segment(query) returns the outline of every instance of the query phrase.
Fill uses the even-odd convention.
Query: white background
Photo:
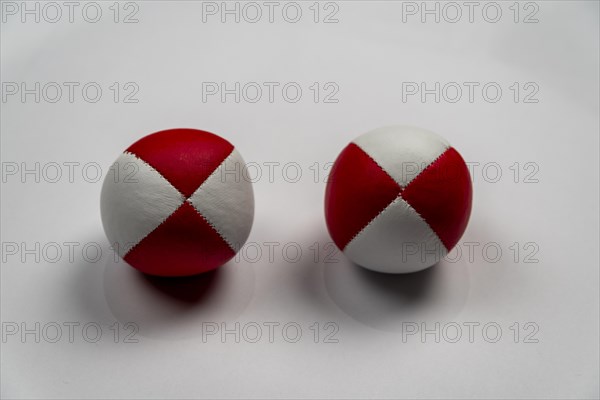
[[[48,8],[39,23],[3,12],[1,65],[3,90],[1,125],[2,185],[1,368],[3,398],[363,398],[368,397],[539,398],[598,398],[598,293],[599,11],[597,1],[519,3],[519,22],[514,22],[513,2],[498,2],[503,14],[497,23],[486,22],[479,2],[470,23],[467,6],[459,22],[449,23],[455,11],[447,8],[440,18],[403,13],[408,4],[390,1],[342,1],[330,6],[320,3],[319,22],[314,22],[313,2],[301,2],[302,16],[297,23],[286,22],[279,2],[271,23],[265,5],[261,20],[251,24],[252,9],[237,24],[231,14],[223,24],[219,15],[203,15],[203,2],[137,1],[136,23],[121,22],[134,8],[120,4],[119,22],[114,22],[113,2],[99,2],[103,15],[97,24],[85,21],[80,2],[71,24],[66,6],[59,21],[50,23],[55,11]],[[113,257],[99,221],[99,196],[102,180],[94,183],[94,168],[82,174],[84,163],[99,163],[105,175],[111,162],[133,142],[146,134],[176,126],[212,130],[234,143],[247,161],[263,167],[255,185],[256,214],[248,249],[210,277],[165,282],[146,278]],[[428,271],[407,276],[379,275],[349,264],[339,252],[326,259],[331,240],[324,225],[323,204],[327,166],[352,138],[378,126],[407,123],[432,130],[447,138],[474,167],[474,207],[457,262],[444,261]],[[266,89],[258,102],[210,96],[203,100],[203,82],[280,83],[271,104]],[[6,82],[26,85],[77,82],[72,104],[65,86],[62,99],[51,104],[46,97],[7,95]],[[452,91],[435,103],[434,95],[402,97],[404,82],[425,82],[428,88],[455,81],[464,88],[462,99],[451,104]],[[51,163],[77,162],[72,183],[64,166],[59,181],[52,184]],[[290,81],[300,85],[303,94],[295,104],[281,96],[281,87]],[[93,81],[104,90],[95,104],[82,97],[80,88]],[[494,103],[482,97],[481,88],[491,81],[502,87],[502,97]],[[95,344],[85,339],[81,328],[87,323],[101,324],[102,336]],[[297,343],[289,343],[280,328],[287,323],[299,324],[303,332]],[[205,336],[208,325],[234,330],[238,321],[242,335],[237,344],[234,334]],[[336,103],[322,102],[327,82],[337,85]],[[137,85],[136,103],[123,102],[127,82]],[[537,103],[524,103],[528,82],[538,86]],[[441,336],[401,333],[421,324]],[[136,343],[125,342],[128,321],[137,324]],[[40,343],[33,334],[8,334],[13,327],[35,330],[39,322]],[[21,168],[34,169],[37,162],[48,174],[21,176]],[[296,183],[293,168],[282,172],[286,163],[298,163],[303,175]],[[52,323],[62,325],[62,337],[53,344]],[[479,82],[471,103],[464,82]],[[262,326],[262,338],[251,344],[254,324]],[[58,243],[64,252],[53,262],[52,243]],[[264,163],[277,162],[271,183]],[[322,91],[317,103],[310,88],[316,81]],[[324,16],[336,10],[337,23],[323,23]],[[110,87],[116,81],[121,89],[116,104]],[[65,323],[77,323],[72,344]],[[271,344],[266,324],[278,322]],[[92,260],[96,243],[104,249],[99,261]],[[537,6],[536,23],[522,22]],[[25,250],[40,245],[39,261]],[[77,242],[72,260],[64,242]],[[516,81],[521,89],[516,103],[511,87]],[[462,336],[453,344],[456,324],[462,328]],[[324,343],[334,326],[336,343]],[[271,260],[267,242],[278,242]],[[467,323],[478,324],[470,341]],[[120,325],[117,344],[110,326]],[[319,322],[318,344],[314,342],[314,323]],[[86,243],[91,254],[85,259],[80,251]],[[477,242],[471,259],[467,242]],[[500,326],[502,335],[494,344],[495,328]],[[292,260],[298,247],[303,251],[299,260]],[[257,246],[263,253],[254,263]],[[287,243],[288,260],[281,254]],[[16,175],[6,175],[17,164]],[[494,184],[497,169],[503,174]],[[16,243],[19,251],[6,250]]]

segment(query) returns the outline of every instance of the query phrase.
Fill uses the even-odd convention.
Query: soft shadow
[[[221,273],[221,269],[216,269],[205,273],[189,277],[175,277],[173,278],[152,276],[140,273],[141,278],[147,282],[150,288],[154,289],[159,293],[171,299],[178,301],[182,304],[192,307],[201,303],[204,299],[208,298],[218,285],[219,277]]]
[[[435,322],[454,321],[463,308],[469,293],[469,271],[465,263],[459,262],[455,264],[443,261],[432,267],[419,272],[407,274],[387,274],[371,271],[352,262],[335,246],[323,225],[313,228],[312,232],[307,232],[303,241],[306,247],[314,248],[314,242],[319,244],[318,258],[313,250],[303,264],[297,267],[294,282],[296,290],[303,295],[303,303],[312,310],[314,318],[338,320],[340,311],[363,325],[382,331],[401,332],[404,322]]]
[[[81,315],[81,320],[103,323],[110,325],[115,322],[107,306],[102,288],[102,284],[106,261],[105,259],[112,257],[112,252],[106,244],[106,239],[100,235],[96,235],[87,240],[82,240],[81,243],[96,243],[102,248],[102,258],[95,262],[89,262],[81,261],[69,267],[68,282],[68,287],[67,292],[72,298],[70,301],[74,308],[73,315]]]
[[[350,261],[348,267],[356,269],[356,273],[364,282],[364,284],[378,291],[378,295],[386,297],[405,306],[409,306],[424,301],[429,295],[436,272],[437,265],[422,271],[406,274],[389,274],[372,271],[362,267]]]
[[[162,278],[150,276],[140,273],[120,259],[107,262],[104,275],[104,296],[111,312],[117,320],[124,324],[131,322],[139,326],[139,335],[156,339],[178,340],[202,336],[202,323],[210,322],[219,324],[239,317],[253,298],[255,283],[255,275],[251,266],[238,264],[232,261],[209,273],[183,278]]]
[[[354,319],[366,325],[379,330],[401,332],[403,323],[410,322],[438,322],[451,321],[462,310],[467,298],[469,287],[468,271],[465,266],[449,264],[443,261],[432,267],[419,272],[408,274],[384,274],[368,270],[351,262],[340,253],[340,262],[324,265],[324,274],[325,286],[330,297],[343,311]]]

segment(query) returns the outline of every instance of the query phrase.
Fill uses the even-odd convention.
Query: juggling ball
[[[395,126],[376,129],[358,137],[343,150],[333,165],[327,184],[325,200],[325,212],[327,227],[334,242],[350,260],[368,269],[389,273],[406,273],[418,271],[434,265],[454,247],[466,229],[471,210],[472,198],[472,186],[468,169],[461,155],[442,138],[433,132],[413,127]]]
[[[134,143],[121,154],[111,168],[116,173],[106,174],[101,193],[101,216],[105,232],[114,250],[131,266],[146,274],[161,276],[189,276],[213,270],[231,259],[246,241],[251,229],[254,213],[254,202],[251,182],[243,177],[248,176],[244,161],[232,144],[217,135],[205,131],[190,129],[172,129],[151,134]]]

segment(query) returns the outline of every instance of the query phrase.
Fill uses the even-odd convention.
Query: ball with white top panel
[[[376,129],[358,137],[341,152],[332,168],[326,189],[325,212],[327,227],[335,243],[350,260],[368,269],[388,273],[407,273],[422,270],[439,262],[456,244],[465,231],[471,211],[472,195],[471,179],[466,165],[460,154],[443,138],[432,132],[420,128],[403,126],[393,126]]]
[[[216,269],[232,258],[245,242],[250,233],[254,214],[254,201],[251,183],[246,179],[246,166],[241,156],[231,143],[216,135],[205,131],[190,129],[173,129],[154,133],[140,139],[123,152],[112,166],[113,173],[107,174],[101,191],[101,216],[105,232],[113,248],[128,264],[146,274],[161,276],[189,276]]]

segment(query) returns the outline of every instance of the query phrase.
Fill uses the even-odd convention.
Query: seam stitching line
[[[400,197],[407,203],[410,208],[414,210],[417,215],[423,220],[435,235],[438,239],[441,244],[442,244],[448,253],[449,251],[441,237],[436,230],[432,228],[430,224],[421,215],[408,201],[402,197],[402,193],[400,193]],[[437,157],[409,182],[407,184],[403,191],[407,189],[411,183],[415,182],[420,175],[434,165],[443,155],[447,153],[451,146],[447,146],[445,150]]]
[[[396,201],[400,199],[406,203],[409,208],[414,211],[417,216],[423,221],[433,234],[438,240],[447,253],[449,252],[446,246],[437,233],[429,224],[411,204],[400,195],[393,199],[380,213],[379,213],[363,228],[352,238],[344,248],[344,250],[365,230],[381,215]]]
[[[192,207],[208,224],[221,238],[230,248],[232,251],[236,252],[235,248],[228,238],[226,238],[224,234],[204,215],[195,207],[191,200],[191,196],[192,197],[199,191],[212,176],[216,174],[219,168],[224,164],[234,155],[235,147],[231,152],[215,169],[198,188],[194,191],[190,197],[186,200]]]
[[[183,200],[181,204],[172,212],[167,216],[153,229],[145,235],[134,244],[128,249],[124,253],[124,254],[120,257],[124,259],[127,254],[128,254],[136,247],[147,237],[162,225],[185,203],[188,202],[189,198],[187,198],[165,177],[155,168],[146,161],[139,157],[135,154],[126,150],[122,153],[132,156],[137,160],[143,163],[148,166],[151,170],[155,171],[162,179],[178,193]],[[189,202],[197,213],[205,220],[226,243],[229,247],[233,249],[227,240],[225,240],[221,234],[193,205]],[[221,165],[233,152],[234,148],[233,148],[229,156],[226,157],[214,170],[209,177],[213,175],[215,172]],[[198,187],[200,188],[208,178]],[[194,193],[199,189],[197,189],[192,193]]]
[[[438,160],[442,155],[446,153],[451,146],[446,146],[445,150],[439,155],[428,165],[420,172],[403,188],[399,184],[400,188],[400,193],[389,203],[374,217],[361,229],[360,229],[344,247],[343,251],[365,230],[372,224],[375,219],[376,219],[388,209],[388,207],[398,199],[398,197],[402,199],[418,216],[430,229],[434,234],[442,245],[448,253],[448,250],[438,234],[429,224],[417,211],[411,204],[402,197],[402,191],[404,191],[409,184],[416,180],[416,178],[420,175]],[[382,166],[367,153],[364,149],[353,142],[356,146],[364,152],[370,159],[374,161],[376,165],[380,167],[397,185],[398,183],[391,176],[388,172],[384,170]]]
[[[404,190],[412,183],[417,180],[417,178],[421,175],[434,164],[446,153],[447,153],[451,146],[446,146],[444,150],[431,162],[421,171],[409,181],[403,189]]]
[[[399,188],[399,192],[390,203],[389,203],[374,217],[362,228],[358,230],[356,234],[347,242],[342,251],[346,249],[350,244],[353,241],[380,215],[393,203],[400,194],[402,190],[402,188],[388,172],[369,154],[360,146],[353,142],[352,143],[379,167]]]
[[[127,254],[128,254],[135,248],[147,237],[159,227],[165,223],[168,218],[172,215],[182,206],[185,201],[185,196],[173,185],[156,169],[147,162],[133,153],[128,151],[124,151],[123,154],[129,155],[133,157],[137,160],[143,163],[147,166],[159,176],[172,188],[177,192],[182,200],[181,204],[172,212],[168,215],[154,228],[135,243],[131,247],[127,249],[121,257],[124,259]]]
[[[123,154],[128,154],[147,165],[151,169],[154,171],[174,189],[179,193],[183,201],[172,213],[166,216],[158,225],[139,240],[124,253],[122,257],[123,258],[136,247],[153,232],[158,229],[158,227],[165,223],[169,217],[179,210],[183,204],[187,202],[206,222],[225,242],[233,252],[235,250],[231,244],[207,218],[195,207],[189,199],[184,196],[176,187],[155,168],[146,161],[129,151],[124,151]],[[228,156],[224,158],[221,162],[207,178],[198,187],[192,194],[191,198],[213,174],[214,175],[221,165],[233,154],[235,147],[231,151]]]
[[[444,242],[443,242],[438,234],[431,226],[413,206],[405,199],[400,195],[399,197],[407,204],[409,208],[415,212],[415,213],[427,226],[438,240],[443,247],[446,251],[447,254],[449,252]]]
[[[344,247],[343,252],[358,236],[372,224],[374,220],[378,218],[381,214],[383,214],[388,207],[397,200],[397,198],[401,195],[399,194],[389,203],[374,217],[361,229],[360,229]]]
[[[356,143],[352,142],[355,146],[356,146],[370,159],[395,183],[402,191],[402,186],[393,178],[391,174],[382,167],[377,160],[374,159],[369,153]]]

